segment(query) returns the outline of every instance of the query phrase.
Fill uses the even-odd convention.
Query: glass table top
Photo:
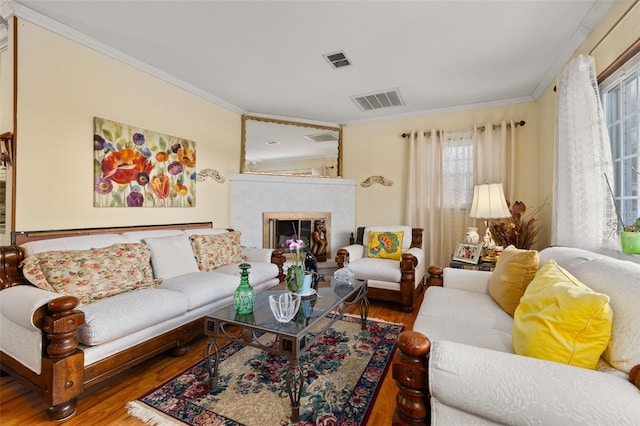
[[[298,336],[321,319],[325,318],[341,304],[352,299],[366,289],[366,280],[355,280],[352,286],[343,282],[338,282],[332,277],[330,286],[319,287],[316,294],[302,297],[300,307],[295,317],[287,323],[281,323],[276,320],[269,306],[269,295],[280,295],[288,290],[268,290],[257,293],[255,301],[253,313],[244,315],[237,314],[233,304],[226,306],[206,315],[206,317],[234,324],[248,326],[254,329],[294,336]]]

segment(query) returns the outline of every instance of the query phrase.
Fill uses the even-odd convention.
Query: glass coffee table
[[[212,393],[217,387],[220,347],[215,339],[222,338],[271,352],[288,356],[290,360],[289,367],[286,377],[286,383],[292,409],[291,420],[295,422],[299,421],[300,400],[304,383],[304,377],[299,363],[300,355],[305,351],[351,307],[357,304],[362,328],[365,329],[369,306],[366,280],[355,280],[353,285],[337,282],[332,278],[331,286],[317,289],[315,294],[303,297],[297,315],[287,323],[277,323],[269,306],[268,296],[273,294],[280,295],[287,290],[272,290],[260,292],[256,296],[253,313],[246,315],[236,314],[233,304],[222,308],[205,316],[205,333],[208,337],[205,353],[206,366],[209,371],[209,389]],[[265,342],[265,335],[274,337]]]

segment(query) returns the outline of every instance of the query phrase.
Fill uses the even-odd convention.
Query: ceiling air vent
[[[319,133],[321,134],[308,135],[304,135],[304,137],[314,142],[333,142],[338,140],[337,135],[332,133]]]
[[[350,60],[346,56],[343,51],[337,52],[323,55],[328,62],[335,68],[338,68],[351,65]]]
[[[364,111],[404,105],[404,103],[398,89],[395,89],[386,91],[355,96],[350,98]]]

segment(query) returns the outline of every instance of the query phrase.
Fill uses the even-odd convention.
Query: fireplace
[[[324,262],[331,257],[330,233],[331,227],[331,212],[265,212],[263,215],[263,247],[268,248],[278,248],[288,253],[286,241],[290,239],[299,239],[304,241],[306,246],[310,247],[311,251],[319,262]]]
[[[355,211],[355,203],[356,181],[348,179],[258,175],[256,174],[229,174],[229,226],[241,232],[243,246],[261,248],[270,246],[265,230],[264,213],[280,214],[286,212],[294,214],[283,219],[316,219],[315,212],[327,212],[325,222],[327,229],[327,261],[331,260],[339,248],[347,246],[356,228]],[[310,211],[312,216],[306,216]]]

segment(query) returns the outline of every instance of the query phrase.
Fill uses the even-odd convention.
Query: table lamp
[[[492,237],[489,224],[489,219],[497,219],[511,217],[511,213],[507,205],[504,194],[503,185],[500,183],[475,185],[472,205],[469,216],[472,218],[485,219],[486,230],[483,242],[483,246],[487,248],[495,248],[495,243]]]

